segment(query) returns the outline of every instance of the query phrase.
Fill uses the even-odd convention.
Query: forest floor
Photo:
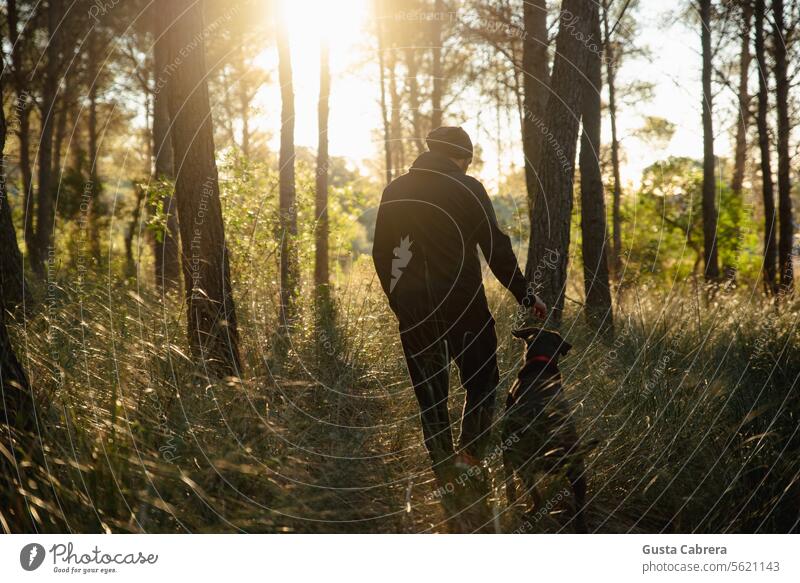
[[[307,316],[285,350],[276,350],[274,316],[265,294],[240,294],[239,310],[244,362],[242,378],[210,383],[186,356],[181,303],[120,282],[93,289],[59,286],[37,300],[43,308],[10,326],[38,399],[38,434],[1,453],[15,463],[16,491],[26,495],[27,508],[9,508],[2,518],[18,530],[97,532],[451,532],[422,441],[417,407],[407,376],[394,320],[372,278],[350,289],[339,289],[335,324],[319,327]],[[721,292],[708,299],[688,285],[669,291],[632,289],[616,307],[614,339],[602,338],[586,326],[579,310],[569,310],[561,332],[575,347],[561,367],[581,437],[597,444],[588,455],[589,529],[599,532],[784,532],[796,530],[800,497],[800,404],[796,383],[800,374],[800,337],[797,304],[786,301],[778,308],[746,290]],[[490,285],[490,299],[497,321],[501,377],[498,405],[516,375],[522,346],[510,334],[513,310],[508,293]],[[510,532],[518,525],[506,504],[500,459],[488,460],[491,520],[480,530]],[[569,532],[557,503],[552,512],[528,527],[528,532]],[[452,418],[458,420],[464,394],[453,369],[451,403]],[[562,486],[555,480],[545,486],[545,496],[554,496]]]

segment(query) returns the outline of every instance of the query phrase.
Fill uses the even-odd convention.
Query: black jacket
[[[526,281],[519,268],[509,237],[500,230],[492,204],[486,191],[479,181],[465,174],[448,158],[438,153],[426,152],[417,158],[409,172],[392,181],[384,191],[377,215],[373,251],[373,259],[380,282],[393,310],[397,313],[410,304],[443,307],[446,314],[461,314],[481,309],[488,313],[478,252],[479,246],[493,273],[513,294],[521,304],[527,293]]]

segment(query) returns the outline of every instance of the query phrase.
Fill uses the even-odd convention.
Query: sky
[[[378,71],[372,35],[368,0],[340,0],[335,3],[321,0],[310,10],[321,10],[322,18],[306,18],[309,9],[308,2],[293,2],[286,0],[294,72],[297,145],[315,148],[317,141],[317,109],[319,65],[319,38],[328,33],[331,54],[332,84],[329,136],[331,155],[347,157],[356,166],[365,167],[364,160],[382,158]],[[622,169],[623,184],[637,184],[644,168],[656,161],[670,155],[702,157],[699,34],[675,16],[670,3],[648,2],[635,14],[640,28],[639,41],[650,48],[650,56],[627,60],[618,72],[620,86],[635,79],[655,83],[654,97],[649,101],[620,104],[617,122],[625,159]],[[510,121],[502,118],[498,132],[495,111],[484,104],[468,102],[460,105],[467,111],[475,112],[463,126],[483,148],[485,163],[478,175],[490,189],[496,188],[498,173],[521,166],[523,160],[518,123],[512,114]],[[273,137],[272,147],[277,150],[280,121],[280,97],[277,82],[264,87],[257,100],[260,113],[257,124],[269,130]],[[717,99],[716,151],[718,155],[726,156],[731,150],[730,127],[735,121],[732,94],[724,88]],[[641,142],[631,134],[642,125],[645,116],[661,116],[675,124],[676,130],[672,140],[662,148]],[[276,70],[277,59],[275,47],[268,47],[259,61],[268,70]],[[603,142],[610,143],[610,125],[607,115],[603,120]]]

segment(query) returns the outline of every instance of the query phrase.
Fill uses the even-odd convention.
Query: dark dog
[[[535,487],[535,475],[540,474],[555,474],[565,471],[571,485],[573,494],[573,519],[576,532],[587,532],[584,511],[586,492],[583,457],[580,451],[576,429],[571,419],[570,405],[563,395],[558,360],[572,348],[557,332],[536,328],[526,328],[513,332],[514,336],[525,341],[527,346],[523,360],[524,364],[509,392],[503,425],[503,454],[508,502],[512,506],[516,501],[515,473],[520,479],[526,490],[532,495],[537,512],[542,507],[541,499]]]

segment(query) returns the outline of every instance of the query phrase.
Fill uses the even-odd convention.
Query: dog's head
[[[557,364],[559,356],[565,356],[572,347],[572,345],[563,339],[559,333],[554,331],[541,328],[531,327],[527,327],[519,330],[512,331],[513,336],[525,341],[527,348],[523,359],[525,363],[541,361],[543,363],[548,363]]]

